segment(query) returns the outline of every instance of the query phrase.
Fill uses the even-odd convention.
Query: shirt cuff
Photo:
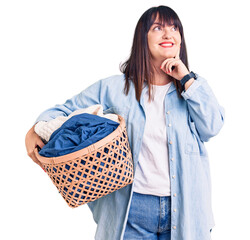
[[[195,80],[194,81],[188,88],[185,92],[184,89],[181,94],[182,96],[185,100],[189,99],[199,86],[201,86],[202,83],[204,79],[202,79],[202,78],[198,76],[199,77]]]

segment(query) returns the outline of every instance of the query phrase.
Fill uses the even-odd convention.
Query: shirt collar
[[[146,82],[144,82],[142,91],[140,99],[140,102],[143,106],[143,101],[144,95],[148,88],[148,86]],[[170,86],[167,92],[167,94],[168,94],[176,90],[175,84],[172,82],[174,81],[172,81]]]
[[[171,93],[171,92],[176,90],[176,88],[174,82],[172,81],[169,89],[168,90],[167,94]]]

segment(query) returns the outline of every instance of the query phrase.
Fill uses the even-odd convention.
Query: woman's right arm
[[[53,119],[59,116],[67,116],[74,111],[82,108],[86,108],[92,105],[98,104],[102,104],[101,101],[101,89],[102,81],[100,80],[93,84],[88,87],[80,93],[69,99],[63,104],[59,105],[55,105],[54,107],[48,109],[40,114],[35,123],[42,121],[48,121]],[[25,140],[26,148],[28,156],[37,164],[42,167],[41,163],[36,159],[34,151],[37,147],[43,148],[44,144],[39,136],[34,132],[35,125],[27,132]]]
[[[69,99],[63,104],[58,104],[53,107],[48,109],[40,114],[38,118],[36,119],[36,123],[39,121],[48,121],[54,119],[59,116],[67,116],[73,112],[74,111],[82,108],[86,108],[92,105],[98,104],[102,104],[101,103],[102,80],[99,80],[91,85],[81,92],[70,99]]]

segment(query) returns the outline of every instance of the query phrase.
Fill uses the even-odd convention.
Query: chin
[[[168,58],[174,58],[174,55],[172,54],[164,54],[166,55],[161,55],[161,59],[165,59],[164,60]]]
[[[170,58],[174,57],[175,55],[175,54],[171,52],[169,53],[163,54],[163,56]]]

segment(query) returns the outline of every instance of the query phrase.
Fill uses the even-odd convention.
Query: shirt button
[[[178,210],[175,209],[172,211],[176,212]]]
[[[167,111],[167,114],[170,114],[170,111]]]
[[[175,198],[177,194],[175,192],[174,196]]]
[[[171,127],[171,124],[169,122],[168,126]]]
[[[172,144],[174,142],[171,141],[168,143]]]
[[[172,177],[174,180],[175,176],[175,175],[173,175]]]
[[[175,160],[173,159],[175,158],[171,158],[171,161]]]
[[[173,226],[173,229],[176,229],[176,226]]]

